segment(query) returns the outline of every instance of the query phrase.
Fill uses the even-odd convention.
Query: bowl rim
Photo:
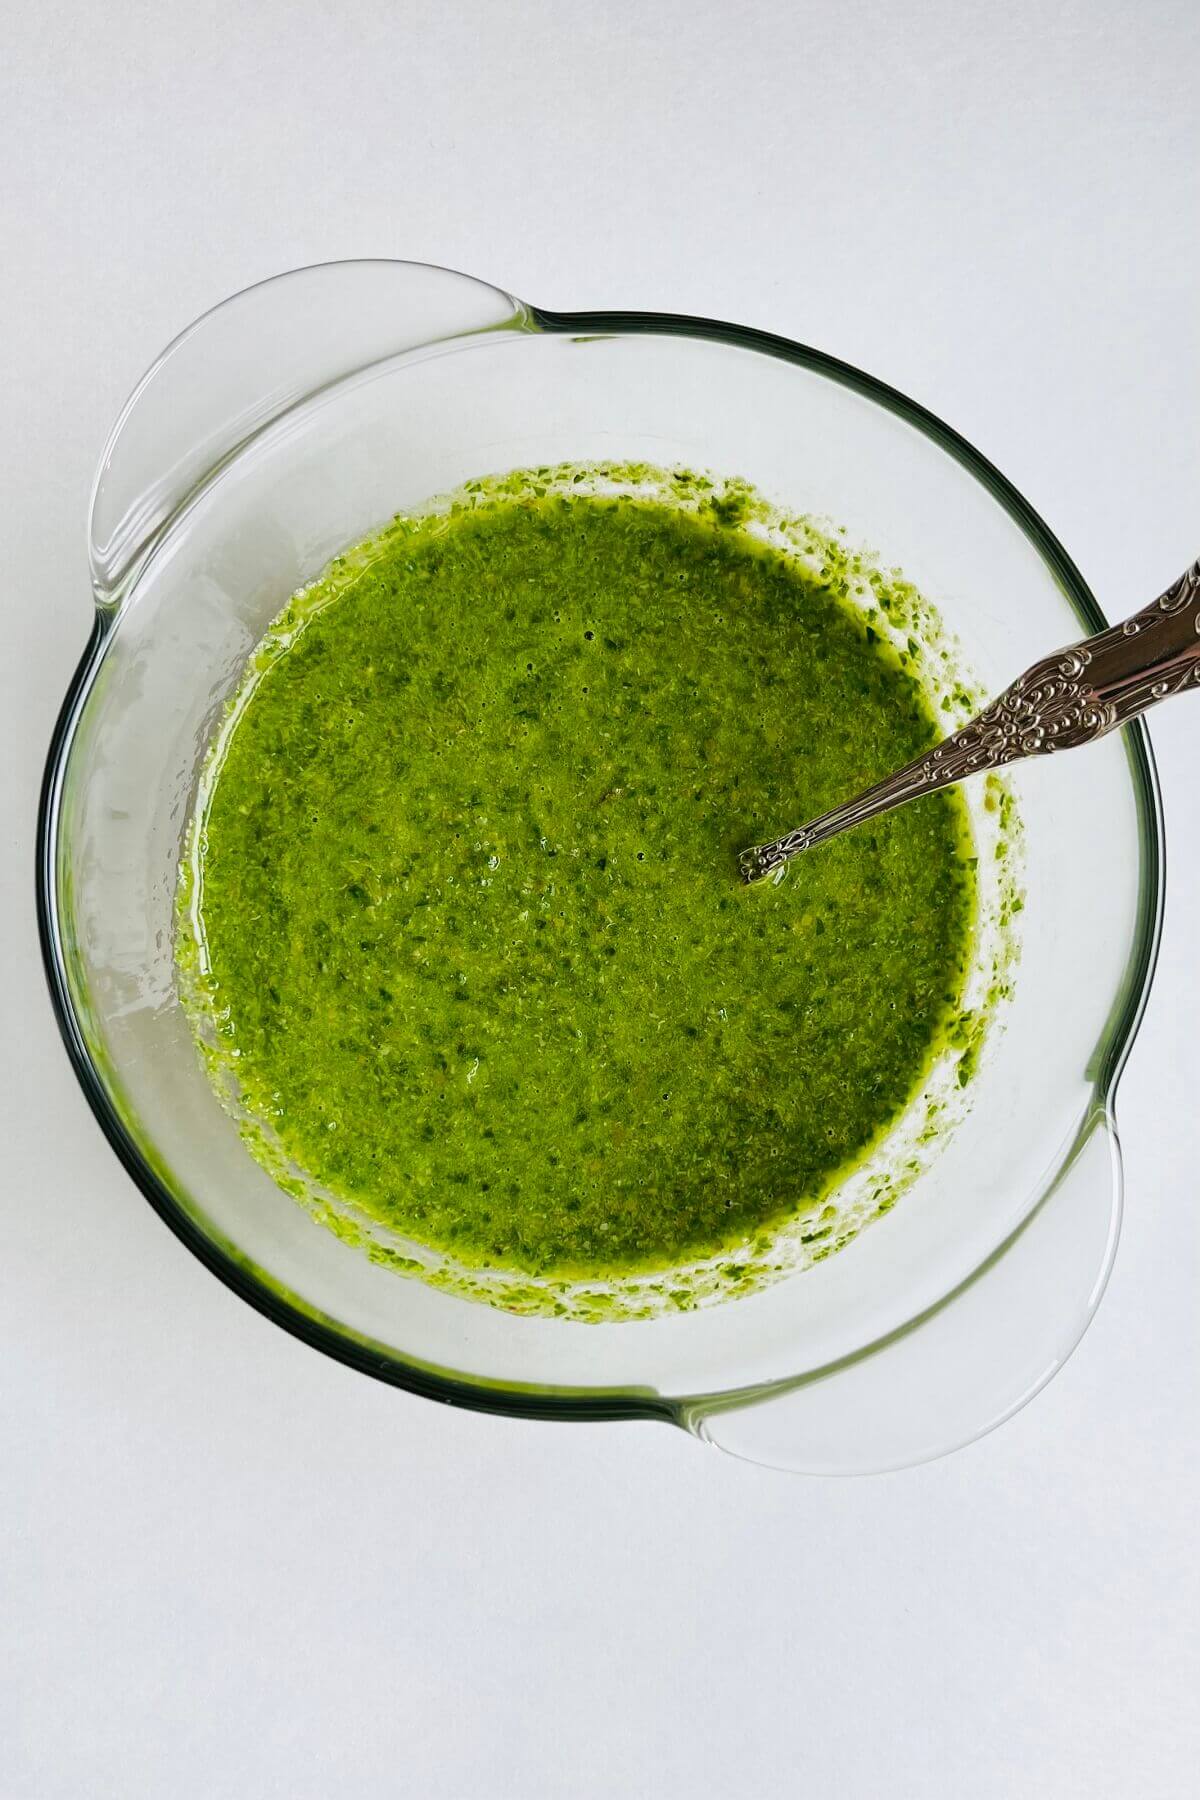
[[[658,1419],[682,1425],[697,1398],[630,1391],[523,1386],[472,1379],[421,1364],[356,1337],[296,1305],[205,1233],[175,1198],[128,1131],[86,1046],[68,983],[57,923],[56,858],[60,796],[76,723],[103,654],[109,628],[98,611],[81,658],[69,684],[52,732],[40,791],[36,831],[36,909],[42,959],[54,1013],[75,1075],[108,1143],[156,1213],[209,1271],[264,1316],[313,1348],[367,1375],[427,1398],[490,1413],[562,1420]],[[1076,565],[1040,515],[994,464],[945,421],[889,384],[817,348],[755,328],[700,316],[643,311],[559,311],[524,305],[525,328],[548,334],[603,337],[649,335],[695,338],[756,352],[814,372],[882,406],[935,442],[983,486],[1031,542],[1088,634],[1108,623]],[[1129,956],[1090,1065],[1095,1111],[1103,1112],[1115,1140],[1114,1093],[1143,1017],[1157,961],[1164,904],[1165,842],[1159,786],[1148,729],[1140,718],[1122,729],[1138,817],[1139,865],[1137,916]],[[923,1321],[927,1313],[842,1361],[860,1362]],[[1121,1205],[1120,1158],[1114,1160],[1114,1207]],[[1090,1119],[1062,1164],[1067,1167],[1090,1126]],[[241,299],[242,289],[212,311]]]

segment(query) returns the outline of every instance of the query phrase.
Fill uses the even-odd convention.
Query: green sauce
[[[909,1102],[954,1016],[970,948],[974,886],[961,801],[933,795],[796,862],[782,885],[743,889],[735,875],[736,850],[821,810],[911,757],[939,735],[926,698],[899,658],[822,578],[739,529],[736,506],[697,512],[639,500],[506,493],[391,528],[340,562],[288,609],[252,662],[212,763],[180,892],[179,955],[190,1007],[215,1069],[261,1129],[251,1144],[378,1225],[472,1267],[583,1279],[662,1269],[729,1251],[808,1211],[821,1238],[821,1199]]]

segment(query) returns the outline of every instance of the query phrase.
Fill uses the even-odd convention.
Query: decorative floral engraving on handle
[[[860,795],[777,840],[742,851],[738,860],[742,878],[749,883],[780,874],[789,859],[853,826],[920,795],[949,785],[973,773],[993,770],[1021,758],[1088,743],[1169,696],[1200,685],[1200,559],[1151,605],[1121,624],[1036,662],[973,720],[921,757]]]

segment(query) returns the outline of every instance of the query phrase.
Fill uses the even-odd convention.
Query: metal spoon
[[[742,850],[737,860],[742,879],[749,884],[773,875],[779,879],[788,860],[848,829],[929,792],[948,786],[971,774],[993,770],[1015,760],[1088,743],[1168,697],[1200,684],[1200,559],[1150,606],[1119,624],[1038,661],[965,726],[898,771],[816,819],[772,841]]]

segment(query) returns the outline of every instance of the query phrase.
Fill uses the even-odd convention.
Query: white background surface
[[[915,1473],[842,1483],[789,1478],[734,1463],[655,1425],[553,1427],[456,1414],[373,1384],[292,1341],[225,1291],[170,1236],[114,1161],[75,1086],[48,1010],[33,932],[32,825],[43,747],[88,624],[83,525],[90,476],[108,426],[143,365],[197,312],[242,285],[288,266],[345,255],[406,255],[463,267],[551,307],[635,305],[737,318],[811,341],[882,375],[956,424],[1005,470],[1061,535],[1110,615],[1146,602],[1200,550],[1200,14],[1192,0],[920,5],[655,0],[653,6],[381,0],[68,6],[44,0],[8,14],[0,67],[0,555],[7,640],[0,662],[0,953],[2,968],[0,1288],[0,1797],[10,1800],[521,1796],[1174,1797],[1197,1792],[1200,1452],[1199,697],[1155,715],[1171,859],[1166,938],[1151,1010],[1119,1098],[1129,1185],[1124,1245],[1099,1319],[1068,1369],[1032,1407],[981,1445]]]

